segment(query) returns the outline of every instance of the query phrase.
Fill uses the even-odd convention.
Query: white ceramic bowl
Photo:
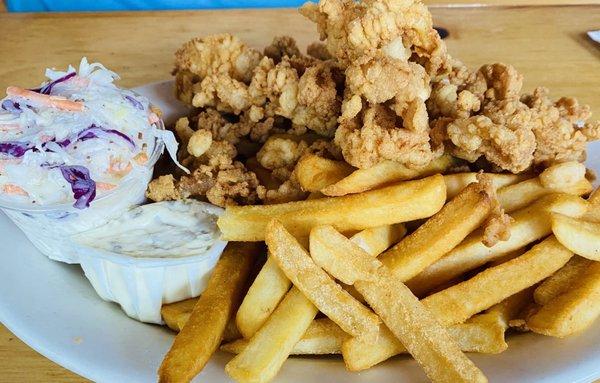
[[[24,233],[33,244],[45,255],[54,260],[72,264],[79,262],[79,257],[70,240],[71,235],[101,226],[133,206],[141,204],[145,201],[145,192],[152,176],[154,165],[164,150],[164,143],[158,138],[149,160],[145,166],[136,168],[123,179],[115,189],[92,201],[89,208],[83,209],[74,208],[71,203],[42,206],[33,206],[29,204],[17,204],[0,198],[0,208]],[[163,121],[159,121],[159,128],[164,129]]]

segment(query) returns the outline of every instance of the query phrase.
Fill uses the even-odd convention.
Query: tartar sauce
[[[74,240],[83,245],[119,254],[142,258],[164,258],[185,257],[199,255],[207,252],[220,237],[220,233],[216,225],[216,221],[222,210],[210,204],[196,201],[164,201],[136,207],[126,212],[103,226],[73,236]]]

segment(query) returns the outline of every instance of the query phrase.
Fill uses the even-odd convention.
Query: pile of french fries
[[[441,175],[454,164],[452,158],[444,156],[423,169],[409,169],[393,162],[353,171],[345,163],[307,155],[295,169],[303,188],[313,193],[308,200],[273,205],[228,207],[217,223],[225,239],[230,241],[202,297],[164,306],[162,312],[166,325],[179,332],[159,370],[160,382],[187,382],[200,372],[217,348],[237,355],[224,367],[227,374],[237,382],[270,382],[290,355],[341,354],[348,371],[365,370],[398,354],[409,353],[433,382],[486,382],[486,377],[463,353],[470,352],[494,354],[507,350],[506,335],[510,328],[562,338],[589,328],[600,314],[600,191],[592,192],[583,164],[572,162],[555,165],[536,175],[464,173]],[[499,204],[512,218],[510,237],[491,246],[485,245],[484,226]],[[262,265],[254,278],[252,268],[257,264]]]

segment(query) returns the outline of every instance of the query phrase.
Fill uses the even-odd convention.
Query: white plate
[[[0,213],[0,321],[27,344],[53,361],[85,377],[98,382],[156,382],[156,371],[173,338],[173,334],[165,328],[140,323],[128,318],[117,305],[103,301],[96,295],[78,267],[51,261],[38,252],[25,237],[4,215]],[[493,382],[590,382],[600,376],[600,327],[597,323],[593,328],[581,335],[562,340],[531,334],[514,335],[509,338],[509,350],[499,355],[469,355]],[[363,373],[348,373],[339,357],[293,358],[286,362],[276,382],[327,382],[370,383],[427,381],[414,361],[407,358],[396,358]],[[172,97],[171,82],[142,86],[136,90],[160,106],[169,119],[186,112]],[[222,369],[231,356],[218,352],[196,380],[215,383],[230,381]],[[600,145],[596,144],[590,151],[589,165],[600,170]]]

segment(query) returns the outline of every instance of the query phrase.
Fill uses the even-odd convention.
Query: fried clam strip
[[[229,243],[217,264],[208,282],[207,288],[197,302],[187,322],[176,337],[170,349],[164,359],[158,371],[159,382],[187,382],[200,372],[221,343],[226,326],[233,312],[241,300],[244,286],[253,265],[261,248],[260,244],[244,243]]]
[[[535,303],[543,306],[558,296],[568,291],[580,278],[583,273],[595,262],[576,255],[562,268],[541,283],[534,291],[534,297]]]
[[[415,276],[463,241],[466,236],[481,225],[492,211],[492,196],[487,183],[473,183],[468,186],[438,212],[416,230],[393,247],[381,255],[380,259],[383,264],[389,268],[400,281],[404,282]]]
[[[429,296],[421,301],[444,325],[449,325],[463,322],[473,315],[497,303],[510,296],[535,284],[551,275],[565,265],[574,254],[559,243],[554,236],[550,236],[519,257],[494,267],[488,268],[470,279]]]
[[[339,326],[327,318],[320,318],[313,321],[308,328],[302,337],[294,346],[289,355],[316,355],[337,354],[341,353],[341,348],[342,342],[349,337]],[[247,346],[250,340],[246,339],[239,339],[229,343],[225,344],[221,346],[221,350],[235,354],[240,354]]]
[[[291,283],[278,266],[273,257],[269,256],[247,293],[236,315],[237,326],[245,338],[250,338],[265,322],[289,290]],[[389,225],[366,229],[352,236],[351,240],[374,256],[378,255],[397,242],[404,236],[406,230],[402,224]]]
[[[455,160],[450,155],[443,155],[422,168],[410,168],[402,164],[392,161],[384,161],[369,168],[355,170],[350,174],[343,178],[324,186],[320,191],[325,195],[330,196],[341,196],[370,190],[396,182],[409,180],[444,172],[454,164]]]
[[[585,168],[583,164],[577,163],[565,163],[548,168],[541,173],[539,177],[530,179],[513,185],[507,186],[498,190],[498,198],[502,207],[507,212],[511,212],[522,208],[542,197],[546,195],[559,192],[576,195],[584,195],[589,193],[592,189],[592,185],[585,177]]]
[[[316,283],[318,289],[326,295],[342,301],[327,302],[334,304],[329,307],[322,306],[318,308],[296,287],[292,287],[282,301],[250,340],[245,349],[229,362],[226,367],[226,371],[231,377],[240,382],[266,382],[271,380],[277,373],[295,346],[307,330],[319,310],[330,313],[335,319],[349,311],[337,312],[332,312],[331,308],[340,308],[343,303],[351,302],[351,306],[360,317],[355,321],[359,327],[377,327],[379,323],[377,316],[353,298],[338,285],[322,270],[315,265],[304,249],[291,234],[286,231],[282,224],[274,220],[269,225],[266,238],[269,251],[273,254],[283,271],[291,271],[285,266],[294,264],[285,262],[287,260],[299,260],[310,271],[302,274],[295,273],[287,275],[294,283],[299,282],[298,278],[302,278],[302,286],[306,287],[308,283]],[[344,322],[344,326],[340,326],[347,332],[356,334],[359,330],[353,328],[352,323]],[[317,303],[322,304],[323,300],[319,299]]]
[[[465,238],[461,243],[439,260],[428,267],[405,284],[418,296],[422,296],[436,287],[465,273],[503,256],[508,253],[522,248],[550,234],[551,230],[550,212],[557,212],[571,216],[581,216],[587,211],[589,204],[580,197],[567,194],[558,193],[542,197],[534,204],[515,212],[511,215],[514,220],[511,224],[511,235],[508,240],[499,242],[492,247],[488,247],[482,242],[483,236],[482,230],[477,230]]]
[[[431,315],[405,285],[400,282],[381,262],[372,257],[330,226],[320,226],[312,230],[310,240],[310,248],[313,259],[330,274],[347,284],[354,285],[395,336],[399,339],[408,351],[423,368],[428,377],[435,382],[486,382],[487,380],[483,374],[463,353],[450,336]],[[363,338],[362,333],[357,336]]]
[[[537,333],[562,338],[581,331],[591,326],[600,314],[600,270],[600,262],[592,262],[580,276],[569,290],[551,300],[527,318],[527,324],[528,328]]]
[[[467,173],[459,173],[444,175],[444,180],[446,184],[447,198],[449,200],[453,198],[468,185],[473,182],[477,182],[477,175],[480,173],[474,172]],[[483,173],[490,177],[494,189],[499,189],[509,185],[512,185],[525,180],[531,176],[527,174],[505,174]]]
[[[317,192],[327,186],[337,182],[352,173],[354,168],[343,161],[336,161],[328,159],[312,154],[308,154],[301,158],[296,165],[295,172],[297,178],[303,190],[310,192]]]
[[[589,222],[559,214],[552,214],[552,230],[554,234],[561,243],[572,251],[579,255],[594,261],[600,261],[600,222]]]
[[[445,185],[441,174],[419,180],[411,181],[356,195],[324,198],[272,205],[256,206],[228,206],[224,214],[219,217],[217,224],[226,240],[249,241],[264,241],[267,223],[272,219],[278,219],[294,236],[307,236],[313,226],[332,223],[339,231],[361,230],[367,228],[410,221],[431,216],[441,209],[445,201]]]

